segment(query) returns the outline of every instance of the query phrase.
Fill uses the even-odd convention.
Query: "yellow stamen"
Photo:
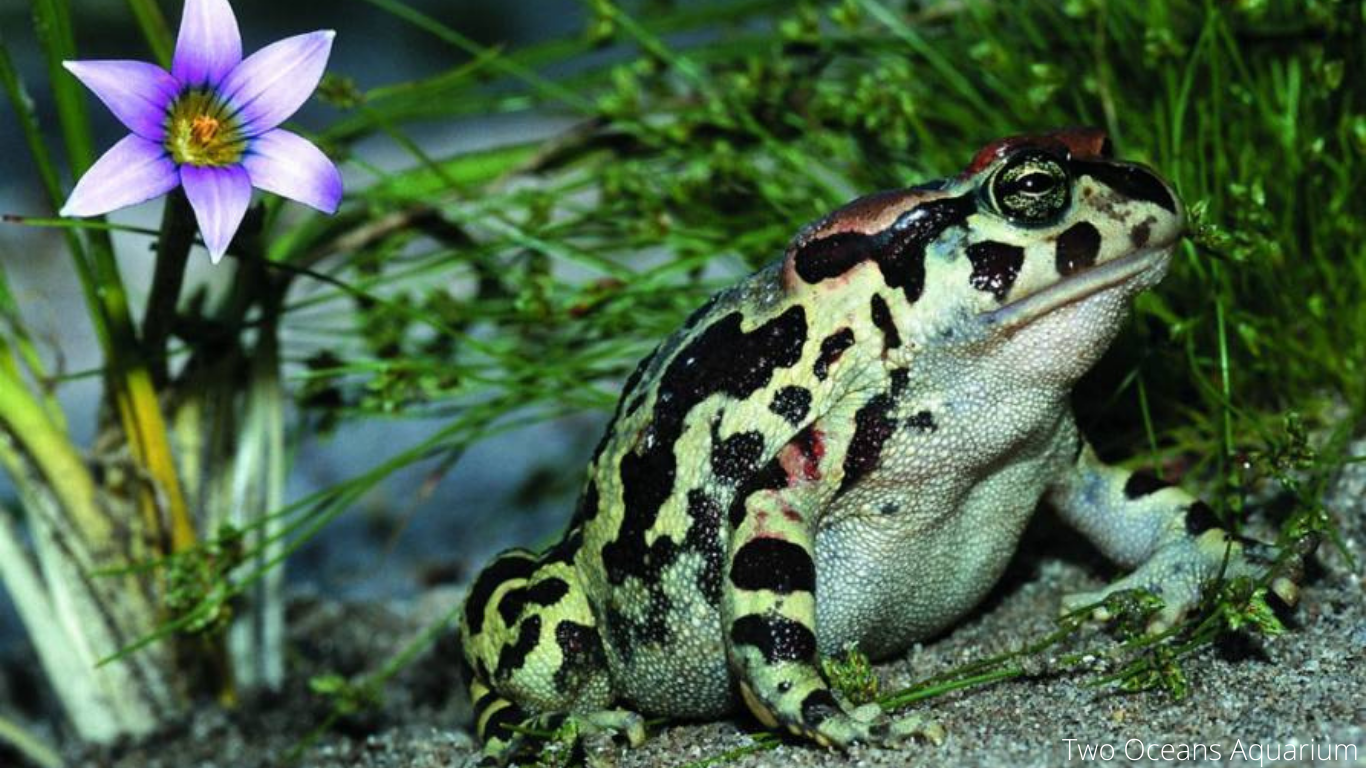
[[[242,136],[240,127],[216,93],[205,90],[192,89],[182,92],[169,107],[167,116],[165,146],[176,164],[204,167],[223,167],[240,162],[246,148],[246,139]]]
[[[220,125],[219,120],[207,115],[198,115],[193,118],[191,131],[195,141],[202,145],[207,145],[215,136],[218,132]]]

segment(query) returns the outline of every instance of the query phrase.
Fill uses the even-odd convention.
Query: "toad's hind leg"
[[[484,756],[489,764],[503,764],[528,745],[524,732],[553,732],[570,715],[582,733],[603,730],[623,731],[634,744],[644,737],[640,718],[630,713],[605,710],[615,698],[597,626],[571,560],[552,550],[542,557],[523,550],[511,550],[498,556],[476,579],[467,597],[461,628],[462,650],[473,675],[470,685],[477,735],[485,743]]]

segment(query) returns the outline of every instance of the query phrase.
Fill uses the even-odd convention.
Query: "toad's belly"
[[[981,600],[1008,564],[1023,529],[1044,488],[1038,472],[1028,467],[1011,467],[948,500],[924,496],[954,511],[920,530],[907,532],[903,519],[856,516],[820,531],[817,536],[816,634],[820,653],[831,656],[853,642],[872,658],[885,658],[952,624]],[[603,638],[616,691],[643,713],[676,717],[714,717],[737,707],[736,687],[726,661],[723,620],[717,606],[685,597],[685,589],[667,589],[673,595],[664,618],[669,640],[664,644],[639,644],[627,651],[609,629]],[[696,574],[685,557],[664,578],[671,585],[695,585]]]
[[[980,601],[1007,566],[1027,522],[1042,495],[1058,450],[1055,440],[1034,439],[1010,452],[1014,460],[980,458],[980,464],[931,472],[912,466],[921,479],[896,483],[890,473],[848,493],[828,512],[816,538],[816,633],[819,652],[833,655],[852,642],[872,658],[886,658],[951,625]],[[585,581],[603,586],[594,603],[605,622],[604,643],[615,690],[643,713],[679,717],[714,717],[737,706],[736,686],[726,661],[724,621],[718,605],[702,598],[695,586],[705,565],[698,556],[682,556],[661,574],[660,589],[666,600],[644,600],[630,587],[611,587],[600,574]],[[640,610],[644,606],[660,612],[650,623],[662,630],[665,640],[614,631],[613,605]]]
[[[912,643],[943,630],[977,605],[998,579],[1012,557],[1023,530],[1044,491],[1046,474],[1037,461],[1020,461],[964,489],[910,489],[896,505],[881,499],[877,508],[861,510],[820,531],[817,538],[817,633],[820,652],[831,655],[853,642],[873,659],[900,653]]]

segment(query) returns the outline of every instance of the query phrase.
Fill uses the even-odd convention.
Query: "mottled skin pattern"
[[[744,705],[762,721],[829,745],[892,741],[918,724],[850,708],[829,691],[816,660],[853,642],[873,658],[885,658],[950,625],[978,602],[1002,573],[1034,508],[1045,497],[1108,556],[1135,571],[1102,592],[1068,598],[1067,605],[1094,601],[1113,589],[1144,585],[1166,601],[1159,623],[1172,622],[1193,605],[1228,553],[1231,573],[1252,570],[1241,543],[1229,540],[1208,508],[1180,490],[1099,462],[1080,436],[1068,407],[1069,389],[1100,356],[1121,326],[1133,296],[1161,280],[1185,224],[1181,204],[1165,183],[1145,168],[1112,160],[1099,131],[1077,130],[995,142],[957,178],[859,199],[799,232],[784,259],[716,296],[638,367],[590,467],[582,502],[562,542],[544,554],[505,552],[478,578],[467,601],[462,633],[480,735],[491,763],[509,760],[522,741],[510,725],[552,728],[571,713],[583,729],[613,729],[643,739],[639,714],[711,719]]]

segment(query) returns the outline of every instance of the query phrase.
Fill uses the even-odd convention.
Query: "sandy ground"
[[[1180,702],[1163,693],[1121,694],[1111,688],[1088,686],[1083,676],[1037,676],[956,692],[917,706],[949,732],[944,744],[912,743],[897,749],[858,748],[839,754],[796,742],[726,762],[733,766],[1063,765],[1083,762],[1082,746],[1105,750],[1087,763],[1128,764],[1144,749],[1156,764],[1204,764],[1216,755],[1232,765],[1366,765],[1366,608],[1361,571],[1352,572],[1341,554],[1321,549],[1290,632],[1269,641],[1233,641],[1205,650],[1185,663],[1191,694]],[[424,627],[458,605],[460,588],[443,588],[402,604],[344,604],[322,599],[298,599],[292,608],[291,688],[229,714],[208,708],[151,739],[99,750],[67,747],[69,764],[105,768],[238,767],[283,765],[292,751],[302,748],[296,764],[321,768],[461,766],[473,748],[453,637],[445,638],[390,681],[378,706],[342,719],[305,748],[299,745],[327,714],[327,703],[307,690],[310,676],[332,672],[349,675],[373,670]],[[986,605],[951,633],[913,649],[904,659],[880,667],[884,690],[893,690],[961,663],[1017,647],[1050,631],[1060,594],[1096,586],[1112,573],[1083,542],[1044,515],[1032,527],[1007,576]],[[632,751],[605,744],[604,758],[624,768],[683,765],[750,744],[756,722],[739,716],[724,722],[668,725],[655,730],[645,745]],[[1329,499],[1357,563],[1366,563],[1366,465],[1357,464],[1340,479]],[[1078,639],[1087,644],[1108,641],[1093,631]],[[1182,744],[1194,752],[1194,759],[1180,760]]]

